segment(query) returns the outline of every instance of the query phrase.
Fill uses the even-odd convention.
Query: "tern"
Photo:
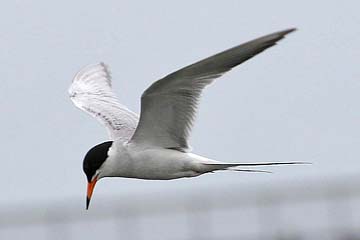
[[[154,180],[167,180],[188,177],[194,177],[220,170],[255,172],[262,172],[261,170],[249,169],[249,167],[259,166],[289,164],[298,164],[302,162],[273,162],[251,163],[230,163],[217,161],[192,153],[188,141],[190,132],[194,121],[197,108],[203,89],[215,80],[236,66],[274,45],[288,34],[296,30],[295,28],[273,33],[242,44],[197,62],[172,73],[155,82],[142,93],[141,100],[141,111],[140,116],[121,104],[112,90],[111,76],[108,68],[103,62],[86,66],[76,74],[69,89],[69,95],[75,106],[83,110],[101,122],[107,129],[110,139],[91,148],[84,157],[83,167],[88,183],[86,201],[86,210],[88,208],[95,185],[98,180],[105,177],[121,177]]]

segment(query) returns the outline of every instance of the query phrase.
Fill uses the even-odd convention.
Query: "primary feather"
[[[112,90],[111,78],[110,73],[107,67],[104,63],[98,63],[100,64],[90,65],[85,67],[76,74],[69,89],[69,94],[71,99],[76,106],[91,115],[104,124],[109,134],[110,140],[118,140],[121,142],[129,141],[134,132],[138,122],[138,116],[124,105],[120,104],[116,96]]]

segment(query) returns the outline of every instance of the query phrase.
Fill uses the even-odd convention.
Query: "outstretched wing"
[[[172,73],[152,84],[143,94],[141,100],[141,111],[139,124],[131,140],[137,143],[167,148],[172,148],[185,151],[189,148],[188,139],[195,115],[200,96],[204,87],[211,83],[216,79],[234,67],[249,59],[268,48],[274,45],[287,34],[296,29],[289,29],[284,31],[274,33],[251,41],[235,47],[193,64]]]
[[[110,73],[107,67],[104,63],[98,63],[100,64],[90,65],[85,67],[76,74],[69,89],[70,98],[77,107],[83,110],[104,124],[110,136],[111,140],[119,140],[124,142],[130,139],[136,128],[138,121],[138,116],[124,105],[120,104],[112,89],[111,78]]]

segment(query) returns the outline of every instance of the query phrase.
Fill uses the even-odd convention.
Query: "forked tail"
[[[216,162],[212,162],[210,163],[203,163],[203,165],[207,170],[207,172],[211,172],[221,170],[239,171],[246,172],[260,172],[271,173],[271,171],[252,169],[246,169],[246,167],[268,166],[275,165],[284,165],[305,164],[312,164],[308,162],[271,162],[265,163],[267,162],[261,163],[230,163]]]

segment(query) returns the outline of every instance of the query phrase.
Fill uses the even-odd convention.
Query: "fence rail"
[[[345,179],[336,179],[331,181],[309,182],[296,186],[288,186],[271,189],[255,188],[241,191],[221,190],[214,191],[203,189],[202,193],[186,192],[173,192],[165,197],[135,195],[113,199],[102,199],[97,201],[97,207],[86,213],[79,206],[74,199],[64,200],[55,204],[46,203],[28,206],[0,206],[0,239],[3,232],[15,231],[21,228],[43,226],[48,233],[46,238],[53,232],[68,232],[60,239],[76,239],[78,232],[72,225],[93,224],[100,222],[112,222],[114,226],[120,225],[127,230],[120,232],[124,239],[159,239],[158,236],[152,236],[148,232],[152,232],[144,222],[163,225],[165,229],[171,229],[175,224],[179,235],[186,236],[173,239],[239,239],[239,236],[243,239],[312,239],[330,235],[327,239],[360,239],[360,177],[349,177]],[[234,221],[242,222],[246,231],[240,230],[229,230],[227,225],[233,226]],[[119,233],[115,227],[112,231],[107,230],[108,238],[118,239]],[[304,226],[307,221],[313,223]],[[174,222],[169,226],[169,220]],[[244,215],[244,211],[250,214]]]

